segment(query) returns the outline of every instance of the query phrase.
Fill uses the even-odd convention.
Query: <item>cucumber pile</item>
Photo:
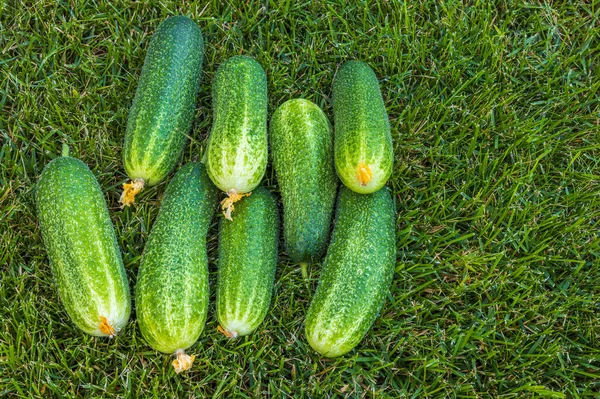
[[[135,312],[141,335],[152,349],[175,356],[172,365],[176,373],[191,369],[195,356],[185,353],[200,338],[209,313],[209,261],[207,253],[207,236],[220,199],[222,213],[219,217],[216,316],[219,331],[230,339],[254,333],[269,314],[278,259],[280,227],[283,231],[283,248],[291,261],[300,265],[304,278],[309,276],[307,265],[324,260],[320,280],[306,316],[305,337],[314,350],[325,357],[337,357],[349,352],[365,337],[380,311],[392,283],[396,263],[395,205],[390,191],[385,185],[392,172],[394,154],[388,117],[376,74],[365,62],[349,61],[340,67],[333,81],[333,127],[324,111],[310,100],[298,98],[286,101],[274,111],[268,131],[267,77],[261,65],[251,57],[235,55],[221,64],[212,83],[213,124],[201,162],[189,162],[178,169],[167,186],[141,258],[135,289]],[[73,323],[84,332],[96,336],[114,337],[128,322],[131,310],[130,290],[120,250],[105,198],[93,172],[81,161],[68,155],[68,149],[44,168],[36,188],[36,202],[39,224],[60,298]],[[189,17],[169,17],[159,26],[151,40],[128,119],[123,149],[123,165],[131,182],[125,184],[120,200],[122,208],[135,203],[135,195],[145,187],[165,182],[179,163],[192,125],[203,62],[204,44],[201,29]],[[277,197],[260,184],[267,168],[269,145],[283,210],[281,224]]]

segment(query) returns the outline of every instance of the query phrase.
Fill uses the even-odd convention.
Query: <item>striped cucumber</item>
[[[213,101],[214,119],[205,158],[209,176],[218,188],[225,192],[228,196],[222,203],[225,217],[230,219],[234,203],[244,196],[249,194],[261,181],[267,165],[267,84],[265,72],[255,59],[243,56],[233,56],[218,68],[213,83]]]
[[[268,190],[259,186],[250,197],[242,199],[238,204],[235,217],[232,221],[222,218],[220,226],[219,255],[219,263],[216,312],[219,323],[219,331],[231,338],[250,334],[260,325],[267,313],[271,298],[277,261],[278,235],[279,219],[275,200]]]
[[[45,246],[47,251],[60,298],[73,322],[83,331],[94,336],[113,336],[128,323],[131,305],[129,288],[120,251],[104,197],[96,178],[86,165],[78,159],[64,156],[52,161],[45,167],[37,184],[36,195],[37,212]]]
[[[305,99],[294,99],[286,102],[279,107],[272,116],[270,135],[273,163],[282,195],[284,210],[284,236],[287,253],[294,262],[301,263],[305,274],[306,262],[317,261],[323,256],[328,240],[338,181],[333,160],[333,139],[328,119],[317,105]]]
[[[391,174],[393,163],[393,151],[389,120],[375,73],[366,63],[358,61],[349,61],[342,65],[334,78],[333,89],[333,101],[335,132],[335,163],[338,175],[344,184],[353,191],[365,194],[375,192],[385,185]]]
[[[134,100],[129,115],[125,137],[123,156],[125,169],[132,182],[124,184],[124,191],[120,200],[123,207],[135,202],[134,197],[146,185],[152,186],[162,181],[175,167],[184,149],[187,135],[191,127],[201,74],[204,49],[202,33],[197,24],[186,16],[175,16],[167,19],[159,26],[151,40],[139,81]]]
[[[207,315],[209,290],[208,283],[208,263],[206,247],[206,237],[217,200],[217,191],[206,174],[204,165],[197,163],[188,163],[177,172],[166,189],[160,210],[147,241],[139,271],[136,289],[136,311],[141,332],[148,343],[155,349],[164,353],[175,353],[178,357],[172,362],[177,373],[189,369],[193,362],[195,356],[189,356],[183,351],[195,343],[203,329]]]
[[[335,357],[343,355],[355,347],[368,331],[378,314],[390,287],[394,272],[396,255],[395,234],[395,209],[389,190],[385,188],[368,195],[357,194],[343,186],[339,196],[332,239],[323,265],[322,274],[315,294],[307,313],[305,331],[309,344],[318,352],[327,357]]]

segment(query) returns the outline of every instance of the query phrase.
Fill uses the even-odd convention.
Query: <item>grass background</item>
[[[0,397],[190,398],[271,397],[460,398],[495,397],[597,397],[600,387],[600,160],[599,127],[600,111],[599,26],[600,2],[499,2],[296,1],[147,1],[0,1]],[[187,14],[200,24],[205,36],[206,54],[195,122],[183,160],[200,160],[211,124],[210,83],[218,65],[234,54],[254,55],[266,70],[269,84],[270,113],[287,98],[306,97],[320,105],[331,118],[331,82],[337,68],[345,60],[357,58],[368,62],[378,75],[392,126],[396,160],[391,182],[398,206],[397,225],[398,260],[393,285],[379,319],[357,349],[341,359],[325,360],[309,348],[303,335],[303,319],[318,280],[320,265],[312,265],[308,282],[281,253],[272,309],[261,328],[252,336],[232,342],[217,333],[213,301],[205,331],[190,352],[198,355],[192,372],[175,376],[169,358],[148,348],[133,320],[115,340],[89,338],[74,327],[59,302],[35,217],[34,185],[44,165],[60,154],[62,143],[93,169],[105,193],[133,288],[144,244],[166,184],[143,191],[136,208],[119,211],[117,200],[125,177],[120,156],[126,121],[150,37],[162,19],[175,14]],[[216,249],[215,224],[210,235],[211,289],[214,296]],[[269,170],[265,182],[274,189],[273,173]]]

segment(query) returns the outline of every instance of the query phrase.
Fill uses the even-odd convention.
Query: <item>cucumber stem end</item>
[[[307,267],[308,269],[308,263],[306,262],[301,262],[299,264],[301,268],[301,273],[303,278],[306,279],[308,278],[308,272]]]
[[[230,331],[225,329],[220,325],[219,324],[217,328],[218,332],[219,332],[229,338],[236,338],[238,337],[238,333],[234,331]]]
[[[368,166],[365,162],[361,162],[357,168],[357,177],[359,181],[362,186],[366,186],[371,180],[373,175],[372,171],[369,165]]]
[[[117,333],[115,329],[110,323],[106,317],[102,316],[100,318],[100,322],[99,329],[103,334],[107,334],[110,338],[112,338],[117,335],[115,334]]]
[[[221,201],[221,207],[224,215],[226,219],[232,221],[232,217],[231,215],[234,209],[234,203],[242,199],[243,197],[251,195],[251,193],[239,193],[233,188],[226,192],[228,197]]]
[[[172,363],[176,373],[178,374],[182,372],[190,369],[195,359],[195,355],[190,356],[186,354],[183,349],[179,349],[175,352],[176,358]]]
[[[121,204],[121,209],[132,204],[135,204],[135,196],[144,188],[145,182],[143,178],[135,178],[132,182],[123,184],[123,192],[120,197],[119,201]]]

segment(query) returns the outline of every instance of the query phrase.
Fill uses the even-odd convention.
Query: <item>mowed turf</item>
[[[0,397],[189,398],[277,397],[316,398],[431,398],[537,397],[593,398],[600,392],[600,20],[600,2],[489,2],[309,1],[110,2],[41,0],[0,2]],[[393,284],[377,322],[355,351],[337,360],[323,359],[309,347],[304,336],[304,318],[319,277],[321,264],[311,265],[307,281],[281,252],[271,309],[263,325],[249,337],[232,341],[217,332],[214,305],[217,247],[216,220],[209,235],[211,306],[205,332],[189,352],[198,356],[191,372],[176,376],[170,364],[172,358],[152,350],[143,339],[133,318],[116,339],[91,338],[74,327],[59,301],[35,215],[34,188],[43,167],[60,153],[63,142],[95,172],[107,199],[132,289],[144,246],[166,184],[146,189],[138,198],[139,206],[119,210],[120,185],[127,180],[120,160],[126,121],[151,35],[165,17],[183,13],[198,22],[205,35],[206,53],[195,121],[182,162],[201,160],[212,121],[210,83],[218,66],[233,54],[254,56],[268,73],[270,115],[285,100],[304,96],[322,107],[332,122],[331,83],[338,66],[349,58],[369,62],[379,78],[392,128],[396,161],[389,184],[396,199],[398,259]],[[277,193],[275,176],[269,167],[264,184]]]

